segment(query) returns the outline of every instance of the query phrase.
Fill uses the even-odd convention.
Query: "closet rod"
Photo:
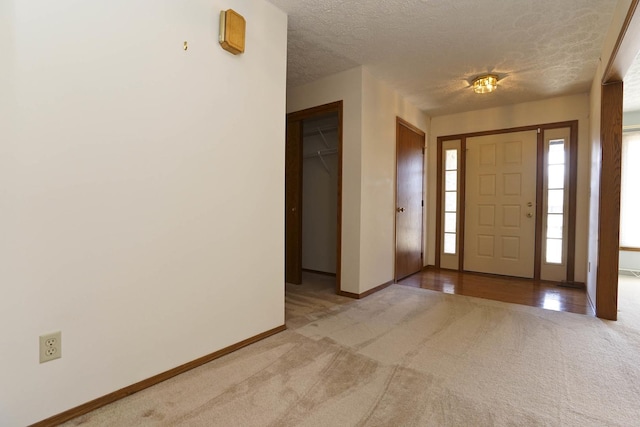
[[[310,128],[308,132],[307,131],[303,132],[303,136],[307,136],[314,135],[324,132],[336,131],[338,129],[338,125],[334,125],[330,126],[326,126],[322,127]]]
[[[302,157],[306,158],[317,157],[327,155],[337,154],[339,149],[335,148],[331,148],[333,149],[329,149],[319,150],[316,152],[306,154]]]

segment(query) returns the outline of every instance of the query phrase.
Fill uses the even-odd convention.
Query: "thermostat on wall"
[[[233,54],[243,53],[245,49],[245,31],[246,23],[244,17],[233,10],[229,9],[220,13],[220,24],[219,41],[222,48]]]

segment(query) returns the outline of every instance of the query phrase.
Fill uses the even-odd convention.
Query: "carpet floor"
[[[286,312],[288,330],[71,421],[64,425],[103,426],[501,426],[505,425],[546,426],[640,426],[640,307],[621,304],[621,321],[610,322],[591,317],[394,285],[359,301],[335,296],[330,288],[320,283],[287,287]]]

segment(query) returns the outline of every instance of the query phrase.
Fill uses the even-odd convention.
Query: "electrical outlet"
[[[39,337],[40,346],[39,344],[39,355],[40,363],[47,362],[61,357],[61,332],[60,331],[49,334],[43,335]]]

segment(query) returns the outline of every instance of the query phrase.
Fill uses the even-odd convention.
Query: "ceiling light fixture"
[[[493,92],[497,88],[498,76],[491,74],[482,75],[475,78],[472,85],[475,93],[486,93]]]

